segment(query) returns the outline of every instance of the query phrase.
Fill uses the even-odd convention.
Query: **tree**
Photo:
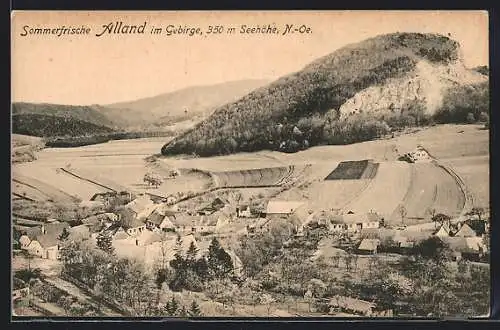
[[[467,115],[467,118],[466,119],[468,123],[474,123],[475,121],[475,117],[473,113],[471,112],[470,111]]]
[[[442,213],[437,213],[439,214],[435,214],[432,219],[435,224],[438,223],[441,225],[448,224],[448,226],[451,219],[451,217],[447,215]]]
[[[193,268],[195,264],[197,255],[198,254],[198,250],[194,242],[192,241],[186,253],[186,258],[187,266]]]
[[[97,237],[97,246],[103,251],[111,255],[114,251],[114,247],[112,245],[112,238],[110,234],[109,233],[101,232]]]
[[[439,237],[433,236],[427,239],[422,241],[414,247],[414,251],[419,255],[427,259],[432,259],[436,261],[441,262],[446,260],[450,260],[451,255],[451,251],[448,245],[442,241]]]
[[[479,220],[482,220],[482,217],[485,212],[484,208],[480,207],[473,207],[470,212],[469,212],[465,215],[470,216],[477,216]]]
[[[68,238],[70,234],[68,230],[66,229],[68,228],[64,228],[60,235],[58,236],[58,240],[62,243],[66,241]]]
[[[146,173],[143,178],[143,182],[147,183],[146,184],[154,186],[156,188],[158,188],[163,182],[163,178],[159,175],[151,173]]]
[[[403,225],[404,225],[405,219],[407,215],[407,211],[405,207],[403,206],[405,205],[400,205],[398,209],[399,214],[401,218],[402,224]]]
[[[165,311],[168,316],[176,316],[177,313],[179,308],[179,304],[175,298],[176,297],[172,297],[172,299],[166,303],[165,307]]]
[[[189,312],[188,311],[185,307],[186,306],[181,306],[181,308],[177,310],[179,311],[177,313],[179,317],[187,317],[189,316]]]
[[[197,301],[193,301],[190,306],[189,311],[189,316],[194,317],[198,317],[202,316],[202,314],[199,305],[195,302]]]
[[[221,246],[218,240],[214,237],[211,242],[208,253],[208,269],[209,273],[212,278],[223,278],[229,275],[233,270],[233,266],[231,257],[227,253]]]
[[[436,209],[434,208],[429,208],[427,211],[427,212],[430,216],[432,220],[436,223],[434,220],[434,216],[436,215]]]
[[[489,116],[487,112],[481,112],[479,116],[479,121],[483,122],[484,123],[488,123],[489,121]]]

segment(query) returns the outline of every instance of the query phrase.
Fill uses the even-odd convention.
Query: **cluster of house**
[[[21,249],[26,251],[31,255],[47,259],[56,260],[58,257],[59,243],[59,237],[62,233],[64,229],[70,231],[70,225],[65,222],[54,221],[49,223],[45,223],[40,226],[36,226],[27,228],[22,231],[22,234],[19,239],[19,244]]]
[[[444,223],[435,231],[433,235],[439,238],[443,242],[449,245],[454,254],[453,256],[455,260],[466,259],[472,261],[478,261],[482,259],[484,255],[489,253],[483,239],[485,235],[489,235],[489,227],[487,221],[476,219],[471,219],[459,224],[455,227],[449,223]]]
[[[21,233],[19,240],[19,245],[22,250],[26,250],[29,254],[37,257],[54,260],[59,258],[60,237],[64,230],[67,230],[70,239],[96,239],[99,234],[109,235],[114,242],[119,241],[133,242],[137,246],[146,246],[165,239],[163,233],[176,233],[170,237],[176,238],[178,234],[182,236],[198,233],[202,235],[207,234],[220,233],[231,229],[227,226],[231,221],[231,216],[223,209],[230,203],[220,198],[216,199],[193,213],[182,212],[169,207],[164,203],[156,203],[146,195],[142,195],[126,204],[124,208],[114,213],[103,213],[91,216],[81,220],[81,224],[72,227],[68,222],[54,220],[44,223],[39,222],[34,226],[17,228]]]

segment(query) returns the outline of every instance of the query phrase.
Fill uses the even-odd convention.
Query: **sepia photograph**
[[[11,313],[13,319],[160,317],[165,318],[200,319],[212,317],[237,318],[488,318],[490,314],[489,18],[487,11],[374,11],[13,11],[11,17]]]

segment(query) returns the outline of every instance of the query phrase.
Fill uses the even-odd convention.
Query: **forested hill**
[[[293,151],[313,145],[350,143],[371,139],[389,132],[392,127],[423,124],[439,112],[443,97],[449,87],[483,82],[488,77],[464,67],[460,58],[459,43],[441,35],[412,33],[395,33],[380,36],[347,46],[316,60],[300,71],[281,78],[265,87],[258,89],[236,101],[219,107],[212,116],[164,146],[161,153],[165,155],[192,153],[205,156],[266,149],[288,151]]]
[[[112,132],[117,126],[113,121],[98,111],[98,106],[79,106],[38,103],[28,103],[20,102],[12,104],[12,123],[13,133],[20,134],[43,137],[62,136],[74,136],[107,133]]]

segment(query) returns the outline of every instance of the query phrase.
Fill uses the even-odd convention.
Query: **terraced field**
[[[441,170],[430,170],[436,177],[423,173],[410,190],[410,165],[396,161],[397,155],[414,149],[416,145],[421,144],[440,160],[449,163],[471,188],[476,204],[489,205],[488,132],[473,125],[441,125],[387,140],[379,140],[341,146],[319,146],[292,154],[267,151],[206,158],[180,157],[159,158],[159,164],[165,164],[165,169],[200,169],[200,172],[184,172],[178,179],[167,180],[157,189],[144,185],[143,176],[151,170],[162,172],[162,168],[150,168],[144,159],[150,155],[158,153],[165,142],[164,138],[112,141],[104,144],[74,148],[49,148],[39,152],[37,161],[14,165],[14,179],[28,181],[12,186],[16,193],[26,192],[26,196],[38,200],[46,198],[72,200],[76,197],[88,198],[106,188],[85,181],[90,179],[110,188],[123,187],[133,191],[144,191],[165,195],[178,192],[191,191],[195,192],[218,187],[207,173],[214,172],[218,176],[220,187],[245,186],[249,193],[264,189],[280,189],[280,185],[299,176],[304,179],[300,184],[283,193],[293,199],[303,198],[323,208],[349,208],[363,212],[372,209],[387,213],[388,219],[409,191],[417,200],[422,189],[426,191],[425,201],[409,203],[408,216],[418,217],[422,214],[421,208],[436,196],[436,202],[430,205],[443,205],[447,213],[457,209],[462,200],[458,200],[453,204],[439,199],[449,200],[460,197],[452,184],[453,179],[448,175],[443,175]],[[359,180],[324,180],[337,164],[345,159],[356,161],[371,159],[380,164],[376,170],[363,172]],[[56,169],[68,166],[85,180],[79,180],[66,174],[57,173]],[[311,170],[304,174],[301,169],[307,164],[312,164]],[[445,180],[445,187],[434,187],[441,185],[441,180]],[[271,188],[258,188],[261,184]],[[483,157],[477,162],[474,157]],[[289,177],[290,168],[294,169]]]
[[[215,182],[215,186],[219,188],[251,187],[265,187],[280,186],[288,182],[294,178],[297,170],[295,166],[291,165],[286,167],[276,167],[252,169],[232,171],[216,172],[212,172]]]

